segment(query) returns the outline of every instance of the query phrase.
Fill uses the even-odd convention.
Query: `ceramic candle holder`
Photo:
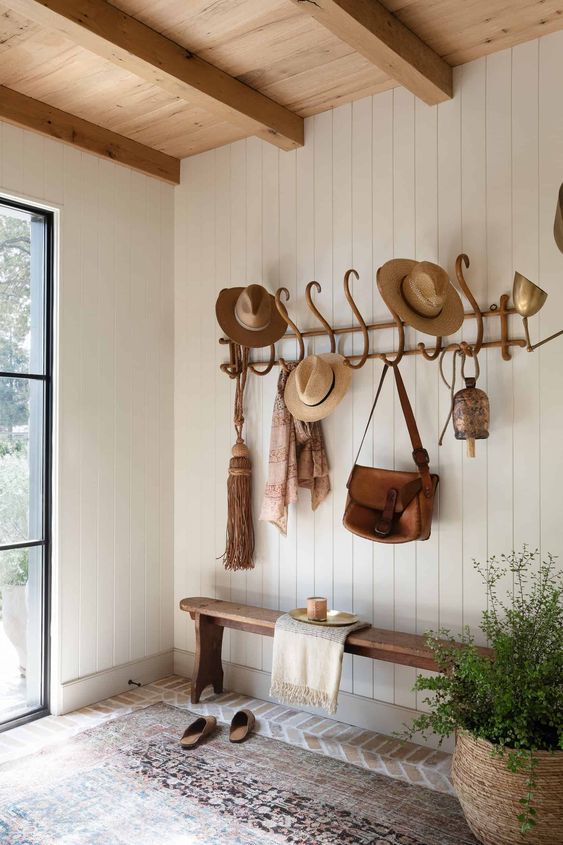
[[[327,598],[321,597],[309,597],[307,600],[307,618],[312,621],[326,621],[327,617]]]

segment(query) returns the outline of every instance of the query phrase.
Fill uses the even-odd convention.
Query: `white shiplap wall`
[[[74,693],[68,704],[57,702],[57,686],[172,649],[171,611],[173,570],[173,250],[174,225],[173,188],[154,179],[60,143],[7,124],[0,124],[0,184],[2,193],[60,207],[60,251],[58,297],[58,354],[55,386],[58,398],[58,430],[55,444],[58,514],[55,528],[54,569],[56,581],[54,630],[55,708],[84,702],[83,693]],[[94,682],[84,694],[93,701],[101,696]],[[101,692],[113,690],[111,678]]]
[[[563,409],[563,343],[556,342],[531,355],[520,349],[507,364],[496,350],[481,356],[481,384],[491,396],[492,424],[490,441],[478,444],[476,460],[467,460],[451,432],[440,450],[437,437],[449,404],[448,391],[440,385],[436,363],[406,358],[402,370],[434,469],[441,473],[440,495],[432,537],[428,542],[388,548],[355,538],[341,527],[346,481],[381,367],[372,361],[356,374],[350,394],[324,426],[335,492],[313,515],[303,490],[285,540],[272,527],[257,522],[256,568],[247,574],[225,574],[218,556],[223,552],[226,502],[226,474],[232,440],[232,383],[217,369],[224,358],[214,314],[215,297],[222,287],[260,281],[273,290],[283,284],[291,291],[290,311],[302,328],[313,325],[304,303],[304,287],[311,278],[321,282],[320,308],[335,325],[349,325],[353,319],[342,292],[342,274],[353,265],[361,275],[353,293],[366,318],[383,318],[386,314],[374,281],[377,267],[393,256],[435,260],[453,272],[455,256],[464,250],[472,258],[467,278],[483,308],[511,289],[514,268],[540,282],[551,294],[547,308],[532,322],[534,339],[563,326],[563,259],[552,238],[556,193],[563,178],[563,32],[457,68],[455,99],[430,109],[401,88],[307,119],[305,148],[286,154],[252,138],[185,161],[176,195],[175,597],[208,595],[284,609],[301,604],[309,594],[326,594],[334,606],[355,610],[381,626],[420,632],[430,627],[478,622],[485,598],[471,561],[527,544],[561,554],[559,478],[563,464],[563,442],[559,434]],[[343,689],[351,694],[407,707],[418,705],[412,692],[414,670],[359,658],[345,660]],[[271,413],[277,374],[249,380],[246,436],[253,453],[254,512],[257,517],[266,471]],[[410,468],[410,446],[389,379],[365,459],[380,465]],[[233,631],[226,638],[224,656],[235,665],[269,671],[272,641]],[[176,609],[175,642],[180,665],[194,648],[193,623]],[[391,348],[392,332],[378,333],[378,348]],[[469,322],[463,332],[470,339],[474,328]],[[521,325],[515,320],[511,330],[521,336]]]

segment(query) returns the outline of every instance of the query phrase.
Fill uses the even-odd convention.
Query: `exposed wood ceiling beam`
[[[414,33],[406,27],[377,0],[291,0],[305,13],[312,17],[371,62],[428,104],[433,105],[452,98],[452,68]]]
[[[156,177],[177,185],[180,180],[180,160],[92,123],[57,109],[0,85],[0,119],[41,133]]]
[[[224,72],[194,55],[179,45],[103,0],[7,0],[6,5],[28,18],[65,35],[81,46],[187,102],[195,104],[226,121],[242,127],[251,135],[256,135],[283,149],[293,149],[304,144],[304,124],[302,118]]]

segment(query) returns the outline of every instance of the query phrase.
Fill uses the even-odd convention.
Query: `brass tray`
[[[313,621],[308,619],[307,614],[307,608],[297,608],[289,611],[289,615],[298,621],[314,625],[333,627],[338,626],[344,626],[351,625],[359,621],[359,617],[354,614],[342,611],[330,610],[327,613],[327,621]]]

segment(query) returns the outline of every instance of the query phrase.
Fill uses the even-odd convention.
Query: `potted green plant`
[[[563,623],[563,576],[557,572],[553,556],[542,562],[538,553],[525,548],[520,552],[489,559],[485,567],[473,562],[487,588],[487,604],[480,627],[493,651],[492,658],[478,649],[471,631],[466,627],[460,648],[448,631],[428,632],[428,640],[441,675],[418,678],[414,689],[431,693],[424,701],[430,709],[415,719],[403,736],[432,732],[443,738],[455,733],[456,739],[451,776],[469,826],[479,841],[488,845],[510,845],[527,840],[534,845],[561,845],[563,826]],[[513,584],[504,602],[499,596],[497,590],[505,580]]]

